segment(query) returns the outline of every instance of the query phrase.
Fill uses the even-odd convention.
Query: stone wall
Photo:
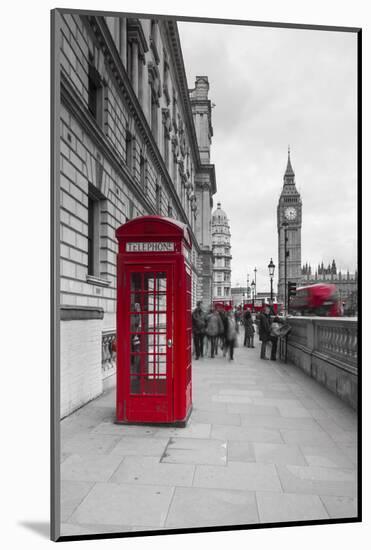
[[[62,320],[60,326],[60,351],[61,355],[60,385],[61,419],[99,395],[103,391],[102,378],[102,319],[72,319],[70,320]]]

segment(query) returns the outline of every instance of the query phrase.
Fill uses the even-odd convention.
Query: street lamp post
[[[270,295],[271,305],[273,305],[273,281],[275,266],[271,258],[270,262],[268,266],[270,279],[270,285],[271,283],[270,290]]]
[[[254,270],[254,274],[255,274],[254,278],[255,284],[255,290],[256,288],[256,277],[257,269],[255,266]]]
[[[284,229],[284,306],[286,314],[287,314],[288,310],[287,289],[287,258],[288,254],[287,247],[287,230],[288,224],[285,220],[282,224],[282,226]]]
[[[255,292],[255,284],[256,284],[253,280],[251,284],[252,292],[252,309],[254,312],[254,308]]]
[[[255,298],[256,300],[257,294],[257,288],[256,277],[257,269],[255,266],[254,271],[254,282]]]

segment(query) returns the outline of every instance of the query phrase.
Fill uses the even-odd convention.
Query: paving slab
[[[107,481],[118,467],[122,461],[122,457],[120,456],[101,454],[93,454],[83,455],[73,454],[65,460],[61,467],[61,479],[66,480],[91,481],[94,482],[103,481]]]
[[[325,519],[329,518],[327,511],[320,498],[316,495],[307,495],[283,493],[258,492],[256,496],[260,520],[263,523],[271,523],[295,521],[303,521]]]
[[[166,527],[177,528],[187,528],[249,524],[259,523],[259,519],[254,492],[196,488],[192,488],[176,488],[168,516],[166,522]]]
[[[279,398],[259,397],[255,397],[251,399],[253,404],[261,405],[265,405],[272,406],[280,408],[280,407],[287,408],[297,408],[299,409],[304,408],[300,401],[294,397],[290,398],[283,399]]]
[[[241,381],[240,383],[229,380],[222,380],[211,382],[207,385],[211,390],[215,392],[222,387],[224,388],[227,384],[230,389],[252,389],[256,386],[257,382],[255,378],[250,378],[246,377],[243,382]]]
[[[221,395],[217,394],[219,395],[214,395],[212,398],[213,402],[220,403],[225,403],[229,404],[238,403],[253,403],[252,397],[250,395],[250,397],[242,395],[231,395],[233,394],[225,395]]]
[[[243,441],[260,442],[283,443],[279,430],[273,429],[258,428],[242,426],[234,426],[212,425],[211,438],[227,440],[236,440]]]
[[[193,422],[206,423],[210,425],[213,423],[224,425],[233,425],[237,426],[241,425],[241,419],[239,414],[230,414],[223,411],[209,411],[194,409],[192,413]]]
[[[112,412],[104,408],[93,407],[89,404],[75,412],[61,421],[60,425],[61,439],[65,440],[74,436],[85,434],[95,427],[104,420],[111,421],[113,418]]]
[[[128,456],[132,455],[141,456],[151,456],[160,458],[163,454],[170,438],[161,438],[138,437],[128,436],[130,437],[121,438],[117,444],[111,449],[111,453],[123,456]]]
[[[310,418],[312,417],[309,411],[303,407],[294,405],[295,406],[291,406],[279,405],[278,408],[279,411],[281,416],[289,418]]]
[[[329,416],[334,419],[337,424],[341,427],[345,429],[354,430],[356,431],[358,426],[358,421],[357,416],[353,410],[351,408],[345,409],[339,412],[332,409],[327,410]]]
[[[259,397],[263,395],[262,391],[255,389],[240,389],[228,388],[224,388],[218,391],[218,395],[239,396],[251,397],[251,396],[255,397]]]
[[[357,465],[358,455],[358,449],[356,445],[352,444],[353,445],[346,444],[340,443],[342,442],[337,442],[337,447],[340,448],[343,453],[351,460],[354,465]]]
[[[226,465],[227,461],[227,445],[226,441],[218,440],[207,440],[184,438],[171,438],[161,459],[161,462],[165,463],[184,464],[193,464]]]
[[[253,416],[255,415],[247,415],[241,414],[241,426],[249,426],[278,429],[296,429],[309,430],[318,429],[318,424],[313,418],[301,418],[289,417],[261,415]]]
[[[91,430],[91,434],[103,434],[116,435],[120,437],[127,436],[131,436],[150,437],[154,436],[158,429],[159,428],[145,425],[133,425],[117,424],[111,420],[99,423],[95,428]]]
[[[101,454],[110,452],[120,440],[122,438],[111,435],[103,434],[92,434],[87,432],[72,437],[66,440],[62,439],[61,444],[61,448],[62,452],[74,454]]]
[[[210,437],[211,425],[206,423],[197,423],[192,419],[185,428],[163,427],[159,427],[155,435],[155,438],[173,437],[186,438],[197,438],[204,439]]]
[[[311,405],[311,407],[308,407],[308,410],[311,415],[314,419],[327,419],[331,418],[331,417],[328,410],[327,412],[325,409],[318,407],[320,406],[315,406],[314,409]]]
[[[130,456],[123,460],[110,479],[111,482],[118,483],[151,484],[169,486],[191,486],[194,477],[195,465],[165,463],[164,461],[160,462],[157,458],[149,457],[144,457]]]
[[[253,443],[254,453],[256,458],[256,462],[260,463],[283,464],[289,464],[303,466],[307,466],[308,464],[299,447],[294,445],[263,443]]]
[[[232,441],[234,440],[228,442],[227,447],[227,461],[248,462],[256,462],[254,447],[253,442],[239,441]]]
[[[354,464],[346,454],[337,446],[323,446],[301,445],[300,448],[309,466],[330,467],[339,468],[354,469]]]
[[[227,412],[227,410],[228,404],[226,403],[219,402],[215,402],[211,400],[207,400],[202,397],[200,397],[198,401],[194,399],[194,405],[197,406],[197,409],[200,410],[220,412]]]
[[[113,388],[108,391],[104,393],[100,396],[91,402],[91,406],[94,407],[106,407],[110,408],[115,411],[116,405],[116,395],[115,388]]]
[[[227,404],[227,411],[232,414],[235,413],[240,414],[257,416],[258,415],[262,415],[275,416],[280,415],[280,410],[276,407],[270,406],[258,405],[246,403],[241,403],[235,404]]]
[[[155,526],[160,527],[164,526],[173,494],[175,488],[158,485],[141,485],[106,483],[97,483],[84,500],[77,508],[70,519],[69,523],[84,524],[120,525]]]
[[[213,466],[197,466],[193,485],[196,487],[205,487],[209,488],[254,491],[262,490],[271,491],[282,491],[280,481],[275,466],[271,464],[262,464],[243,462],[228,462],[227,467]]]
[[[356,496],[357,488],[356,473],[352,470],[335,468],[315,467],[310,466],[306,467],[291,465],[276,465],[279,476],[284,492],[302,494],[313,494],[331,496],[348,496],[352,497]]]
[[[353,497],[326,496],[325,496],[321,496],[321,499],[328,513],[331,518],[352,518],[357,517],[357,499]]]
[[[68,520],[68,519],[76,508],[82,501],[90,491],[94,485],[94,483],[81,481],[70,481],[64,480],[61,484],[61,498],[60,502],[61,506],[61,521],[64,522]]]
[[[318,426],[318,428],[308,429],[298,430],[300,429],[280,429],[280,432],[285,443],[291,444],[312,445],[325,446],[332,442],[332,441],[328,434]]]

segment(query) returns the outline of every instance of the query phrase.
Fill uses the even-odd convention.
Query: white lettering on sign
[[[126,252],[172,252],[175,250],[175,246],[173,242],[126,242]]]

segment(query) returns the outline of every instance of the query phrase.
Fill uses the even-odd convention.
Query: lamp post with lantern
[[[271,258],[270,262],[268,265],[269,274],[270,278],[270,296],[271,304],[273,307],[273,281],[275,266]]]

